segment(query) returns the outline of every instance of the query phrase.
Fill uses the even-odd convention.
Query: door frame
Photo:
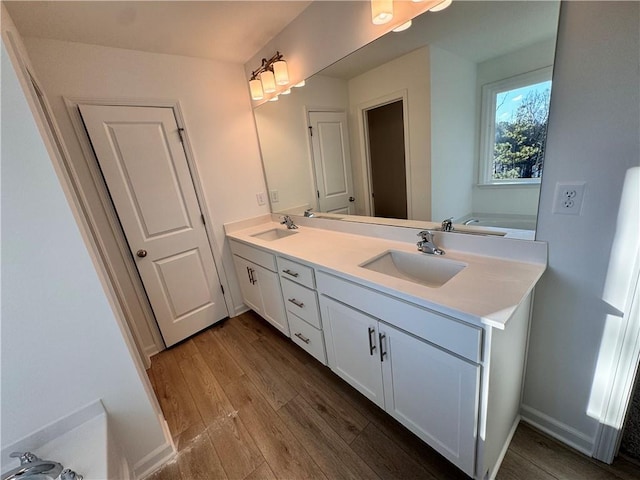
[[[360,148],[360,162],[361,170],[364,174],[366,178],[362,179],[362,184],[364,195],[364,200],[365,214],[371,216],[374,212],[373,206],[371,201],[372,181],[369,142],[369,137],[366,116],[368,110],[386,105],[401,100],[403,103],[403,120],[405,152],[406,191],[407,197],[407,216],[409,220],[413,219],[411,188],[412,183],[409,129],[408,96],[408,89],[404,89],[387,94],[357,105],[356,109],[358,125],[358,129]]]
[[[228,313],[235,311],[231,307],[230,288],[212,228],[211,216],[206,204],[201,180],[185,124],[179,100],[83,97],[68,97],[64,96],[63,100],[82,151],[85,162],[90,172],[94,190],[96,191],[123,260],[126,267],[128,278],[134,286],[135,294],[145,314],[145,321],[149,327],[154,340],[154,351],[146,349],[143,353],[147,357],[166,349],[148,298],[104,179],[78,109],[79,104],[105,106],[148,107],[171,108],[175,117],[178,128],[182,129],[183,147],[200,209],[206,220],[205,229],[216,268],[219,281],[224,290],[223,296]],[[96,235],[99,252],[108,271],[114,290],[122,292],[122,286],[114,268],[110,261],[105,247],[100,240],[99,229],[87,206],[88,201],[80,188],[79,195],[87,221]],[[68,167],[77,185],[82,185],[79,178],[71,165]],[[125,303],[121,293],[117,298],[121,304]],[[134,322],[129,322],[130,329],[136,330]],[[130,311],[123,306],[124,311]]]

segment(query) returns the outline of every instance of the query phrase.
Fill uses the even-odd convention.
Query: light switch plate
[[[584,182],[557,182],[554,197],[553,210],[553,214],[580,215],[583,201],[586,183]]]
[[[256,197],[258,205],[260,206],[265,205],[266,201],[266,194],[263,192],[259,192],[261,193],[256,193]]]
[[[272,203],[278,203],[279,201],[279,191],[277,190],[271,190],[270,193],[270,198]]]

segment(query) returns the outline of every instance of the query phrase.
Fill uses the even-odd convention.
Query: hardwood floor
[[[394,420],[252,312],[249,312],[215,326],[180,344],[153,357],[148,373],[178,450],[176,459],[148,478],[153,480],[244,479],[406,479],[445,480],[468,479],[465,475]],[[640,479],[640,470],[628,461],[617,460],[614,466],[605,465],[573,451],[526,425],[520,424],[497,477],[501,480],[574,480]]]

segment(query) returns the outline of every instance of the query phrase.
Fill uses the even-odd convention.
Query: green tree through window
[[[496,98],[495,133],[492,176],[494,180],[535,179],[541,177],[544,163],[544,152],[547,130],[551,82],[548,81],[520,88],[499,93]]]

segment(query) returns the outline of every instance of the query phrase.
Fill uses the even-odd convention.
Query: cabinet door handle
[[[382,333],[379,333],[380,354],[380,361],[382,362],[384,361],[384,357],[388,354],[387,353],[384,349],[383,342],[384,339],[386,339],[386,334]]]
[[[376,346],[372,337],[372,334],[375,334],[375,328],[371,327],[368,327],[369,346],[370,350],[370,355],[373,356]]]
[[[300,333],[299,332],[297,333],[293,334],[305,343],[305,344],[309,344],[310,343],[310,339],[306,337]]]
[[[250,276],[250,280],[253,285],[254,285],[257,283],[257,279],[254,276],[255,271],[253,268],[249,268]]]
[[[249,280],[251,284],[253,284],[253,280],[251,276],[250,268],[247,266],[246,268]]]
[[[295,278],[296,278],[300,275],[299,274],[290,270],[291,269],[286,269],[282,272]]]
[[[287,300],[293,304],[300,308],[303,308],[305,303],[297,301],[295,298],[291,298]]]

